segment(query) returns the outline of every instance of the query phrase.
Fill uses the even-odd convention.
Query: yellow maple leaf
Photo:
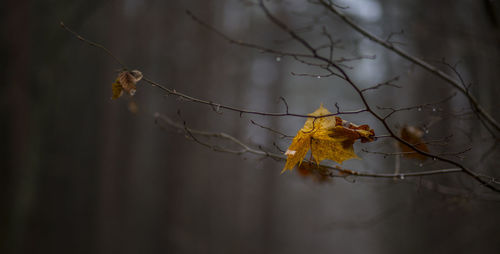
[[[310,114],[311,118],[308,118],[303,127],[294,138],[291,145],[285,153],[287,160],[284,168],[282,172],[292,169],[298,164],[300,166],[308,151],[311,150],[311,154],[318,165],[322,160],[329,159],[339,163],[352,158],[357,158],[353,146],[355,140],[359,139],[363,142],[368,142],[373,141],[374,131],[367,125],[363,125],[359,126],[343,120],[339,117],[333,116],[319,117],[332,114],[328,110],[321,105],[316,111]]]

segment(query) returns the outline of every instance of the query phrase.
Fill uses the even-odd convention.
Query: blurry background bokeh
[[[184,11],[189,10],[205,21],[232,37],[278,49],[300,52],[304,50],[269,21],[252,1],[220,0],[160,1],[118,0],[110,1],[6,0],[1,7],[1,67],[2,73],[0,139],[2,143],[0,179],[0,253],[463,253],[500,253],[500,198],[462,174],[405,179],[336,178],[321,184],[298,175],[296,170],[279,175],[284,163],[250,155],[234,155],[215,152],[155,123],[153,115],[157,112],[179,121],[178,110],[189,127],[234,135],[254,147],[276,152],[273,142],[284,150],[291,142],[253,124],[250,120],[294,136],[305,119],[260,117],[224,111],[220,114],[206,106],[175,99],[144,83],[140,83],[135,98],[139,111],[136,115],[128,110],[129,99],[111,100],[111,85],[120,67],[102,51],[79,41],[59,26],[60,21],[90,39],[103,44],[131,68],[139,69],[148,77],[166,86],[199,98],[243,108],[273,112],[285,111],[279,96],[286,98],[292,112],[306,114],[312,112],[322,103],[333,112],[337,101],[345,111],[361,107],[356,94],[340,79],[293,76],[290,72],[322,75],[321,70],[305,66],[288,57],[268,54],[231,44],[194,22]],[[443,0],[439,1],[355,0],[340,2],[351,7],[345,12],[367,29],[384,38],[395,32],[405,31],[393,37],[400,47],[445,69],[436,62],[444,58],[452,64],[459,62],[458,69],[482,104],[498,119],[500,54],[499,3],[492,1]],[[376,55],[375,59],[350,62],[348,72],[361,87],[368,87],[399,75],[402,89],[386,88],[375,91],[368,97],[375,105],[402,107],[439,101],[455,91],[437,78],[359,35],[335,17],[306,1],[284,0],[269,2],[270,10],[292,28],[303,28],[300,33],[316,46],[326,42],[321,33],[323,25],[343,47],[335,50],[335,57]],[[452,134],[454,138],[443,150],[452,152],[471,147],[462,162],[487,174],[499,176],[499,149],[473,116],[458,118],[451,113],[469,108],[468,102],[459,95],[446,103],[402,113],[394,118],[393,126],[413,125],[425,128],[427,139],[437,139]],[[394,168],[394,158],[361,152],[362,148],[372,151],[391,151],[391,140],[381,140],[368,144],[356,144],[355,148],[362,160],[347,161],[344,166],[362,171],[391,173]],[[403,160],[401,170],[410,171],[448,167],[432,161]],[[370,124],[378,134],[384,134],[383,128],[367,114],[345,116],[350,122]]]

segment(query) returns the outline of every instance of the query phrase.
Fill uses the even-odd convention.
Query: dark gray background
[[[284,149],[290,143],[248,122],[253,120],[293,135],[303,125],[303,119],[258,117],[227,112],[218,115],[208,107],[165,97],[160,91],[140,82],[135,98],[140,111],[136,116],[127,110],[128,98],[111,101],[111,86],[118,67],[104,52],[80,42],[59,27],[60,20],[83,35],[106,46],[128,65],[168,87],[214,102],[263,111],[283,111],[279,96],[287,98],[291,111],[305,114],[313,111],[322,103],[332,111],[336,101],[346,110],[360,108],[359,100],[344,83],[334,78],[320,79],[292,76],[290,72],[320,73],[283,56],[278,62],[275,56],[232,45],[201,27],[185,14],[186,9],[233,37],[280,49],[301,50],[268,20],[259,8],[240,1],[135,1],[37,1],[9,0],[2,4],[1,64],[2,68],[0,138],[5,151],[1,153],[0,198],[0,252],[8,253],[498,253],[500,249],[499,198],[479,188],[480,196],[470,196],[478,191],[477,183],[462,175],[448,175],[400,181],[352,178],[321,184],[299,177],[295,171],[279,175],[284,163],[248,155],[238,156],[214,152],[172,131],[164,131],[154,123],[153,115],[156,111],[177,120],[178,109],[190,127],[212,131],[224,131],[254,145],[273,151],[273,140]],[[489,12],[484,1],[431,1],[360,0],[351,2],[350,16],[360,24],[382,37],[404,29],[404,35],[396,37],[404,49],[430,61],[445,57],[452,63],[460,61],[459,69],[483,105],[499,119],[498,107],[500,55],[498,17],[498,3],[493,4],[493,12]],[[376,53],[377,59],[352,63],[351,76],[364,88],[400,74],[402,89],[377,90],[369,99],[377,105],[407,106],[435,101],[454,93],[451,88],[436,78],[356,34],[335,17],[321,16],[320,8],[298,1],[280,1],[270,9],[293,28],[309,25],[313,17],[321,17],[312,30],[303,34],[316,46],[325,40],[319,34],[324,23],[336,39],[342,39],[343,50],[336,51],[337,57]],[[475,147],[463,162],[498,177],[498,149],[494,149],[486,158],[481,157],[493,144],[474,118],[459,120],[442,115],[469,105],[459,96],[434,112],[431,108],[403,113],[394,119],[393,126],[406,124],[421,126],[439,120],[429,128],[428,139],[454,134],[456,139],[446,148],[453,152],[469,145]],[[381,140],[371,144],[354,146],[363,160],[348,161],[344,166],[366,171],[391,172],[394,160],[360,152],[361,148],[390,151],[392,142]],[[349,121],[370,124],[380,135],[383,129],[366,115],[346,116]],[[404,171],[420,170],[418,161],[404,160]],[[422,169],[437,169],[443,165],[425,161]],[[429,182],[440,186],[429,190]]]

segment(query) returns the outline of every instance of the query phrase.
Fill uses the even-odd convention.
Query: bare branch
[[[306,48],[310,50],[312,55],[317,59],[329,64],[338,71],[343,78],[357,93],[367,111],[373,116],[378,119],[392,137],[399,142],[415,151],[417,153],[427,157],[442,161],[460,168],[464,172],[479,182],[486,187],[496,192],[500,192],[500,188],[493,185],[490,181],[486,181],[479,176],[478,173],[466,167],[460,163],[454,161],[422,150],[411,144],[400,137],[391,129],[387,121],[387,116],[383,117],[376,113],[371,107],[360,88],[356,85],[342,68],[328,59],[317,54],[316,50],[306,41],[287,27],[287,26],[271,14],[264,4],[263,0],[259,0],[259,4],[270,21],[282,29],[283,31],[288,33]],[[338,13],[339,12],[330,5],[327,6]],[[319,0],[323,2],[325,0]],[[393,48],[390,44],[389,46]]]
[[[67,31],[71,33],[78,39],[94,47],[100,48],[102,50],[118,63],[122,68],[126,70],[128,69],[115,55],[111,53],[112,52],[102,45],[89,40],[81,36],[80,35],[69,28],[61,21],[60,24],[61,27]]]
[[[283,133],[279,131],[269,127],[261,125],[261,124],[254,122],[256,121],[251,120],[250,121],[252,124],[257,126],[261,128],[269,131],[273,133],[277,134],[281,136],[281,138],[292,138],[295,136],[291,136]]]
[[[397,108],[389,107],[385,107],[377,106],[378,109],[384,110],[388,110],[391,112],[384,116],[384,119],[387,119],[395,113],[398,112],[411,110],[416,109],[421,109],[425,107],[428,107],[437,105],[445,102],[455,97],[456,95],[456,93],[453,94],[437,102],[421,104],[407,107]]]
[[[401,49],[397,48],[392,44],[382,39],[358,25],[351,19],[336,9],[336,6],[332,5],[331,1],[323,0],[319,0],[327,10],[328,10],[339,17],[348,25],[355,30],[367,38],[397,54],[409,61],[421,67],[437,76],[465,95],[480,116],[484,118],[497,132],[500,131],[500,123],[489,113],[482,107],[474,96],[457,81],[447,74],[428,63],[412,55]]]
[[[230,43],[245,47],[250,48],[256,49],[262,52],[269,53],[281,56],[301,57],[306,58],[313,58],[313,56],[305,54],[285,52],[264,47],[252,43],[244,42],[240,40],[235,40],[226,35],[208,24],[197,17],[188,10],[186,10],[186,14],[203,27],[216,34]]]
[[[386,43],[387,42],[391,44],[399,44],[404,45],[404,43],[398,42],[392,40],[391,41],[392,37],[399,35],[403,35],[404,34],[404,30],[402,30],[398,32],[391,32],[386,39]]]
[[[399,76],[397,76],[393,78],[382,83],[380,83],[374,86],[362,89],[361,91],[364,92],[370,90],[375,90],[379,88],[384,86],[388,86],[397,88],[401,88],[401,86],[392,83],[399,80]]]
[[[178,123],[165,116],[155,112],[155,122],[165,129],[168,127],[162,124],[162,123],[174,128],[185,132],[189,138],[213,150],[221,152],[236,154],[241,154],[248,153],[280,160],[287,160],[285,155],[273,153],[262,150],[262,146],[258,149],[252,148],[236,138],[228,134],[224,133],[208,132],[189,128],[184,124]],[[415,177],[431,175],[457,173],[463,171],[458,168],[454,168],[434,170],[414,172],[396,173],[398,174],[390,173],[374,173],[357,171],[336,166],[331,166],[320,163],[319,165],[333,171],[340,173],[341,175],[330,174],[331,177],[350,175],[362,177],[387,178],[393,178],[404,179],[408,177]],[[193,135],[219,138],[228,140],[242,148],[241,150],[236,150],[215,146],[200,140]],[[304,162],[311,162],[304,159]]]

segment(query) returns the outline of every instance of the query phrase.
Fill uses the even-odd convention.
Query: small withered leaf
[[[424,152],[430,152],[427,146],[423,140],[424,132],[423,130],[417,127],[413,126],[404,126],[401,130],[401,138],[418,149]],[[426,161],[427,157],[416,152],[409,147],[399,142],[399,146],[402,152],[404,157],[417,159]]]
[[[298,168],[298,172],[301,177],[306,178],[312,178],[314,182],[321,183],[330,182],[332,178],[330,177],[330,173],[328,169],[320,165],[310,162],[303,162]]]
[[[123,71],[119,73],[116,80],[115,81],[112,85],[112,99],[116,99],[122,96],[124,92],[128,93],[132,97],[135,93],[137,88],[136,87],[136,83],[141,80],[143,76],[141,72],[137,70],[134,70],[130,71]]]

